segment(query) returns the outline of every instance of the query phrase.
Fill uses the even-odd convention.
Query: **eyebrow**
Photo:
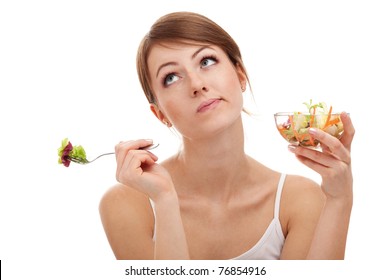
[[[159,66],[159,67],[156,74],[156,78],[157,78],[159,73],[161,69],[167,66],[174,65],[174,66],[179,64],[176,62],[169,62],[165,63]],[[207,48],[213,49],[214,50],[211,46],[207,45],[208,46],[203,46],[196,51],[192,54],[191,59],[193,59],[202,51]]]

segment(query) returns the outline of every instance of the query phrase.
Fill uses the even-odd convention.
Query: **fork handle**
[[[150,150],[155,148],[159,146],[158,142],[157,144],[153,144],[143,147],[139,148],[139,150]],[[115,152],[111,152],[109,153],[105,153],[100,155],[94,159],[89,161],[90,162],[92,162],[103,156],[115,154]]]
[[[92,162],[103,156],[110,155],[116,154],[114,153],[116,152],[112,152],[108,153],[105,153],[100,155],[94,159],[89,161],[90,162]]]

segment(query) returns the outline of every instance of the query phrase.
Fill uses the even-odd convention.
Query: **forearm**
[[[189,259],[188,247],[181,217],[179,202],[176,193],[171,195],[168,195],[156,202],[155,201],[156,220],[155,227],[156,225],[155,246],[155,259]]]
[[[348,230],[352,206],[352,198],[340,201],[332,200],[327,200],[321,214],[316,228],[314,234],[311,246],[307,258],[310,259],[326,259],[331,260],[340,259],[344,259]]]

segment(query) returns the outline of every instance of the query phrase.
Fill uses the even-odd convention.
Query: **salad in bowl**
[[[326,103],[322,102],[315,104],[314,105],[311,99],[309,103],[303,103],[307,108],[307,112],[283,112],[275,113],[274,116],[276,126],[281,136],[289,143],[309,147],[318,147],[320,143],[309,134],[309,129],[312,128],[320,129],[333,136],[339,139],[344,131],[342,122],[340,117],[341,113],[332,113],[332,106],[327,107]]]

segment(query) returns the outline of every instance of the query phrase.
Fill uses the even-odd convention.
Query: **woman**
[[[155,116],[168,127],[173,127],[182,135],[183,147],[177,154],[160,163],[153,153],[139,149],[151,144],[152,140],[141,140],[121,142],[116,146],[117,171],[116,176],[119,184],[110,189],[102,198],[100,206],[101,219],[111,247],[117,259],[343,259],[352,204],[352,179],[350,150],[354,129],[349,116],[343,112],[341,116],[345,131],[340,141],[321,131],[312,130],[310,135],[322,142],[323,152],[292,146],[288,147],[301,162],[322,175],[321,187],[309,179],[298,176],[279,174],[245,154],[243,127],[241,115],[243,110],[243,94],[249,82],[239,49],[229,34],[212,21],[199,14],[180,12],[166,15],[158,20],[141,42],[137,58],[137,68],[141,84]]]

